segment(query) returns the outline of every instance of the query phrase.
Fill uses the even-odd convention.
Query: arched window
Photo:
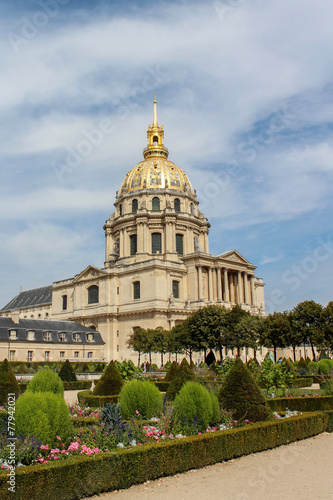
[[[160,201],[158,197],[154,197],[152,200],[152,210],[155,211],[160,210]]]
[[[180,212],[180,200],[177,198],[175,198],[174,203],[174,208],[175,212]]]
[[[179,255],[183,255],[183,235],[181,234],[176,234],[176,251]]]
[[[130,235],[130,255],[135,255],[137,252],[137,236],[135,233],[134,235]]]
[[[92,285],[88,290],[88,304],[91,304],[98,303],[99,299],[99,297],[98,299],[99,291],[98,286],[94,285]]]
[[[62,310],[67,310],[67,295],[63,295],[62,298]]]
[[[190,208],[191,214],[194,215],[195,215],[195,210],[194,205],[195,204],[191,203]]]
[[[138,201],[137,199],[133,199],[132,202],[132,213],[136,213],[138,209]]]
[[[133,298],[136,299],[140,299],[140,281],[135,281],[137,282],[133,282]]]
[[[120,204],[119,207],[119,215],[122,216],[122,204]]]
[[[152,252],[153,254],[160,253],[162,252],[161,237],[161,233],[152,233]]]
[[[153,144],[158,144],[158,136],[154,136],[153,139]]]

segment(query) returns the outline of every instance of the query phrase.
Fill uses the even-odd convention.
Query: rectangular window
[[[130,255],[135,255],[137,252],[137,235],[135,234],[130,236]]]
[[[117,287],[117,295],[119,295],[119,287]]]
[[[50,351],[45,351],[44,354],[44,359],[46,362],[50,360]]]
[[[35,339],[35,332],[33,331],[27,331],[27,339],[30,341],[34,341]]]
[[[33,356],[33,351],[28,351],[27,354],[27,360],[28,362],[32,362]]]
[[[133,283],[133,298],[136,299],[140,299],[140,282],[138,281]]]
[[[75,351],[74,354],[74,358],[79,358],[79,351]]]
[[[179,281],[172,281],[172,291],[174,298],[180,299],[179,298]]]
[[[117,345],[117,352],[119,352],[119,345]]]
[[[9,332],[9,336],[10,340],[16,340],[17,338],[17,330],[10,330]]]
[[[63,295],[62,298],[62,310],[67,310],[67,295]]]
[[[52,336],[51,332],[43,332],[43,337],[44,341],[50,341],[52,340]]]
[[[161,233],[152,233],[151,237],[152,245],[152,252],[153,254],[160,253],[162,252],[161,243]]]
[[[10,350],[9,355],[9,361],[15,361],[15,357],[16,351],[14,350]]]
[[[181,234],[176,234],[176,251],[179,255],[183,255],[183,235]]]
[[[60,351],[60,358],[64,358],[65,356],[65,351]]]
[[[74,342],[79,342],[81,341],[81,337],[80,333],[75,333],[74,332],[73,337]]]
[[[88,352],[87,355],[88,358],[93,358],[93,352]]]
[[[61,332],[61,333],[58,334],[59,340],[61,342],[65,342],[67,340],[66,337],[66,333]]]

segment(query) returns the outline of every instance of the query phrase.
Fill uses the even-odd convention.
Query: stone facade
[[[195,311],[208,304],[219,304],[228,307],[238,304],[253,314],[265,315],[264,286],[262,279],[255,276],[255,267],[235,250],[216,255],[209,254],[209,222],[199,210],[197,196],[185,172],[168,159],[168,151],[163,144],[164,128],[158,125],[155,98],[153,124],[148,129],[148,145],[144,151],[144,160],[128,172],[116,196],[114,212],[105,223],[105,260],[103,268],[89,266],[75,278],[54,282],[52,288],[52,300],[47,311],[52,319],[71,320],[99,331],[106,343],[105,359],[136,359],[135,353],[129,351],[126,344],[128,337],[136,327],[151,328],[159,326],[169,329]],[[2,315],[11,315],[13,310],[3,308]],[[25,315],[29,313],[25,307]]]

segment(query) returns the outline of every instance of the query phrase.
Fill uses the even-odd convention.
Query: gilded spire
[[[151,126],[155,127],[158,127],[157,110],[157,107],[156,92],[154,92],[154,97],[155,95],[154,102],[154,106],[153,121],[153,125]]]
[[[154,102],[153,119],[153,123],[151,127],[149,124],[147,133],[148,141],[148,146],[144,150],[143,154],[145,159],[152,157],[159,157],[168,158],[168,150],[164,147],[163,140],[164,135],[163,126],[158,126],[157,111],[157,107],[156,92],[154,92]]]

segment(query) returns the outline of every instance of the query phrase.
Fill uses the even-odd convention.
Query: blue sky
[[[319,7],[311,0],[257,0],[181,1],[165,2],[44,0],[0,2],[0,24],[1,30],[0,133],[0,255],[1,277],[0,304],[5,305],[19,290],[42,286],[78,273],[90,264],[102,267],[104,260],[104,222],[113,211],[114,196],[127,171],[142,159],[142,150],[146,145],[146,130],[152,119],[153,90],[157,92],[159,121],[165,127],[165,144],[170,152],[169,158],[186,171],[197,191],[201,209],[211,222],[210,251],[216,254],[235,248],[258,267],[257,274],[265,281],[267,311],[291,309],[302,300],[314,300],[325,305],[332,299],[333,249],[332,195],[333,179],[333,99],[332,31],[333,5],[330,0],[322,0]],[[109,125],[108,132],[99,132],[106,119]],[[81,145],[88,140],[91,144],[87,150]]]

